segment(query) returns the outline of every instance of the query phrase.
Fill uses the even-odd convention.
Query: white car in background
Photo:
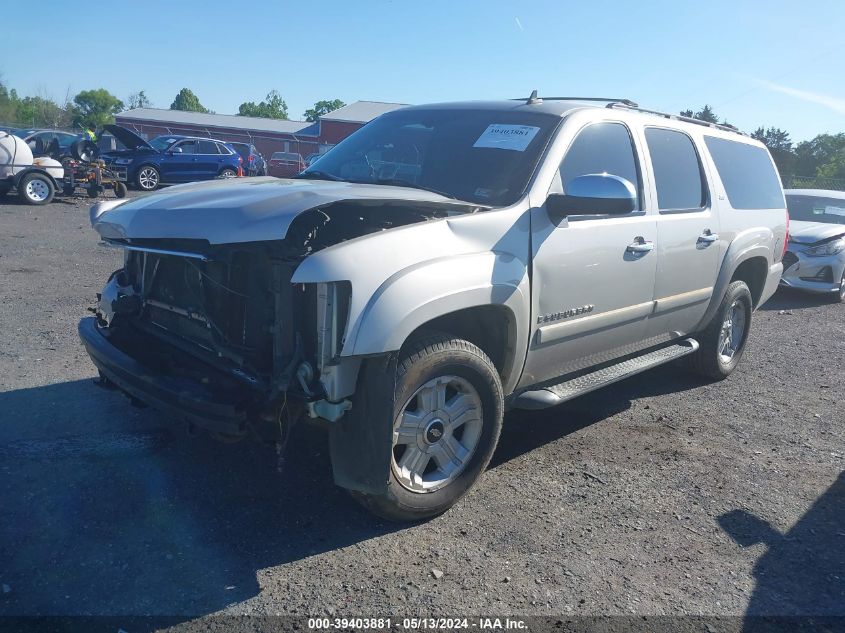
[[[834,301],[845,302],[845,192],[814,189],[789,189],[785,191],[790,218],[790,230],[788,250],[783,259],[784,270],[780,285],[811,292],[828,294]]]

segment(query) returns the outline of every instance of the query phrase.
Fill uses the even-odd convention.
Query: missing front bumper
[[[227,393],[188,379],[158,374],[128,355],[113,344],[98,325],[95,317],[81,319],[78,328],[79,335],[92,361],[102,375],[128,395],[174,417],[210,431],[236,436],[245,434],[247,427],[247,412],[242,402]]]

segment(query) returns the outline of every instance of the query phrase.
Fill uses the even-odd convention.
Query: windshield
[[[159,151],[164,151],[171,145],[179,139],[169,136],[160,136],[148,141],[151,146],[155,149]]]
[[[414,186],[443,193],[448,196],[485,205],[498,206],[512,204],[523,194],[541,154],[561,118],[539,113],[463,109],[444,110],[409,109],[392,112],[378,118],[340,143],[299,176],[364,183]]]
[[[845,199],[827,198],[816,196],[786,195],[786,201],[791,220],[838,224],[845,224]]]

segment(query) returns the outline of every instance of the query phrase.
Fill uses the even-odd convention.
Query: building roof
[[[154,108],[137,108],[116,114],[117,120],[130,120],[136,122],[142,122],[179,125],[183,124],[207,127],[238,129],[254,131],[293,134],[317,135],[317,126],[313,122],[284,120],[234,115],[204,113]]]
[[[366,123],[379,116],[387,112],[405,107],[409,104],[369,101],[357,101],[322,116],[320,120],[362,123]]]

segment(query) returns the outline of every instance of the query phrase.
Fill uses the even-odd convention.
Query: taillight
[[[240,164],[244,163],[243,162],[243,161],[242,157],[238,156],[239,165]]]
[[[790,234],[789,232],[790,220],[788,209],[787,208],[786,215],[786,229],[783,248],[782,257],[785,255],[788,249],[788,246]]]
[[[255,158],[253,155],[251,155],[248,157],[248,161],[251,163],[254,162]]]

